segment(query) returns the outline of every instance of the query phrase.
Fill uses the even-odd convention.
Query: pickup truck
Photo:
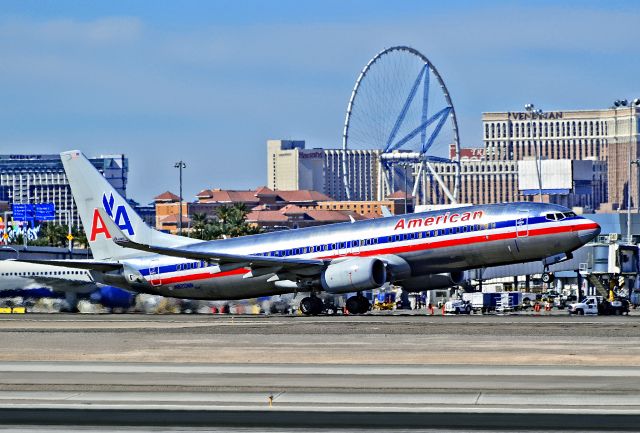
[[[629,302],[625,299],[617,299],[610,302],[599,296],[589,296],[580,301],[569,305],[568,311],[570,315],[573,314],[582,315],[586,314],[595,315],[616,315],[629,314]]]

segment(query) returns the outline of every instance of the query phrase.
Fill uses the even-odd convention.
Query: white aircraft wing
[[[50,288],[55,291],[62,292],[79,292],[92,291],[97,288],[97,282],[88,281],[74,280],[50,277],[42,276],[29,276],[28,278],[34,281],[38,284],[41,284]]]
[[[211,262],[216,262],[221,264],[232,263],[245,263],[249,266],[256,267],[267,267],[280,266],[284,268],[307,267],[311,267],[315,266],[322,267],[326,265],[325,260],[273,257],[231,254],[212,251],[194,251],[189,249],[164,247],[142,244],[130,240],[126,238],[114,238],[114,242],[123,247],[134,249],[150,253],[196,260],[205,260]]]
[[[236,264],[253,268],[279,268],[293,273],[312,274],[318,273],[327,265],[328,261],[313,259],[287,258],[233,254],[210,251],[197,251],[182,247],[168,247],[143,244],[132,240],[126,236],[107,214],[105,210],[100,208],[98,211],[112,237],[113,242],[120,246],[145,252],[175,257],[197,260],[203,260],[220,264]]]

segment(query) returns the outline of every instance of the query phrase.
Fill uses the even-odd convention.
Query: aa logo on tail
[[[132,237],[135,233],[124,205],[115,206],[115,201],[112,193],[107,200],[106,192],[103,196],[103,205],[105,210],[115,223],[121,230],[125,231]],[[103,234],[107,240],[112,237],[108,230],[97,209],[94,209],[91,232],[90,241],[95,241],[98,234]]]
[[[99,234],[103,234],[105,237],[105,239],[111,239],[112,237],[104,221],[100,215],[98,209],[94,207],[93,215],[91,231],[90,240],[92,242],[96,240],[96,238]]]

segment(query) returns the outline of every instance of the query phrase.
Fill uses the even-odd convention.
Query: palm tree
[[[49,246],[59,246],[66,241],[67,228],[50,222],[42,225],[40,231],[41,234],[46,241]]]
[[[246,223],[246,218],[249,211],[244,203],[235,203],[231,205],[222,205],[216,210],[217,220],[206,225],[205,232],[206,239],[214,239],[219,238],[225,235],[232,237],[243,236],[243,235],[259,233],[260,229]]]
[[[192,216],[192,234],[194,238],[201,239],[205,239],[204,234],[205,236],[205,230],[209,222],[209,218],[207,214],[203,212],[204,213],[194,213]]]
[[[85,231],[75,226],[73,227],[72,228],[72,234],[73,238],[72,245],[72,249],[76,244],[80,247],[85,247],[85,249],[88,245],[88,240]]]

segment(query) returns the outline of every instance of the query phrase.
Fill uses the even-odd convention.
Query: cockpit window
[[[567,218],[575,217],[577,215],[573,212],[568,212],[562,213],[559,212],[555,213],[551,213],[545,214],[545,218],[549,220],[555,221],[559,221],[564,219]]]

